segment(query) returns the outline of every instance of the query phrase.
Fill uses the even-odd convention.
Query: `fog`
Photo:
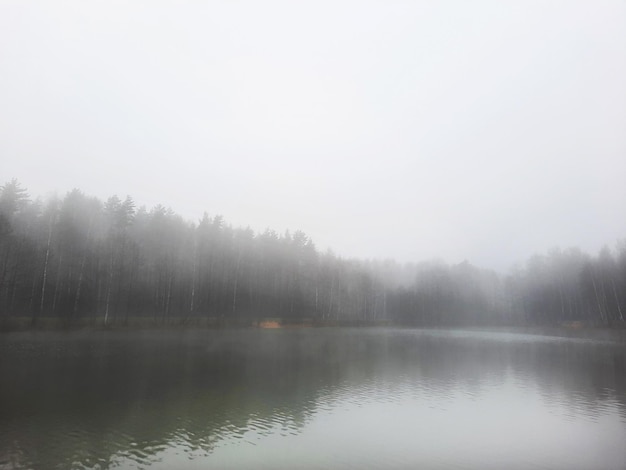
[[[219,2],[174,4],[169,2],[0,2],[0,183],[17,177],[35,197],[57,191],[61,197],[76,186],[104,201],[113,194],[132,195],[138,206],[164,204],[191,221],[219,213],[235,226],[249,226],[254,230],[303,230],[321,250],[362,258],[394,258],[403,263],[439,257],[452,264],[467,260],[477,266],[501,270],[555,246],[577,246],[592,253],[626,235],[626,184],[626,4],[620,1],[488,2]]]

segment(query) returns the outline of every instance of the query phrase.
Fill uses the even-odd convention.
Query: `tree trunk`
[[[106,326],[108,322],[109,313],[110,305],[110,300],[112,284],[113,276],[113,258],[111,252],[109,263],[109,276],[107,290],[106,302],[104,320],[104,325]]]
[[[235,272],[235,276],[233,289],[232,310],[233,314],[235,314],[236,308],[237,295],[238,279],[242,254],[242,252],[240,249],[238,256]]]
[[[334,285],[335,281],[334,276],[331,275],[331,285],[329,294],[329,298],[328,309],[326,318],[330,320],[331,315],[333,300],[333,295]]]
[[[82,258],[79,272],[78,283],[73,306],[72,316],[74,317],[77,315],[79,302],[80,298],[84,274],[84,269],[86,261],[86,253],[84,253]]]
[[[596,284],[593,273],[591,273],[591,278],[594,290],[595,296],[601,319],[606,325],[607,321],[602,308],[601,303],[596,285]]]
[[[170,309],[171,294],[171,290],[173,274],[170,272],[168,280],[168,286],[166,302],[165,307],[165,317],[169,317]]]
[[[616,290],[615,284],[613,279],[611,279],[612,288],[616,302],[619,315],[622,322],[624,321],[623,313],[621,308],[618,296]]]
[[[59,287],[61,274],[62,260],[62,255],[59,255],[59,260],[57,268],[56,280],[55,285],[55,289],[53,295],[52,314],[54,315],[56,311],[56,306],[58,298]]]
[[[52,225],[52,218],[51,218],[48,235],[46,249],[43,272],[43,282],[42,284],[41,295],[39,312],[40,316],[43,312],[45,296],[46,285],[47,279],[47,273],[49,258],[51,241]],[[35,324],[37,319],[35,314],[31,323]]]

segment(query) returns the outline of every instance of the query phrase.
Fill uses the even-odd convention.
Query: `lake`
[[[35,332],[0,334],[0,469],[418,469],[626,469],[626,342],[615,332],[598,332],[591,339],[499,331],[425,330],[382,328],[304,328],[180,331]]]

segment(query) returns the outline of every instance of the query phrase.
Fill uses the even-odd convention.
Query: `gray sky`
[[[253,229],[304,230],[319,246],[342,255],[416,261],[438,257],[454,264],[465,259],[480,266],[504,269],[538,251],[575,245],[591,252],[626,236],[626,1],[310,1],[169,1],[0,1],[0,179],[18,178],[34,196],[78,187],[97,197],[133,195],[138,204],[165,204],[192,221],[204,213],[223,214],[232,225],[250,225]]]

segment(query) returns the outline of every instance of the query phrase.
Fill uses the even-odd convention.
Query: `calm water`
[[[140,468],[161,469],[346,469],[350,468],[391,469],[626,469],[626,343],[607,335],[601,341],[496,332],[400,330],[396,329],[302,329],[175,332],[20,333],[0,335],[0,469]]]

